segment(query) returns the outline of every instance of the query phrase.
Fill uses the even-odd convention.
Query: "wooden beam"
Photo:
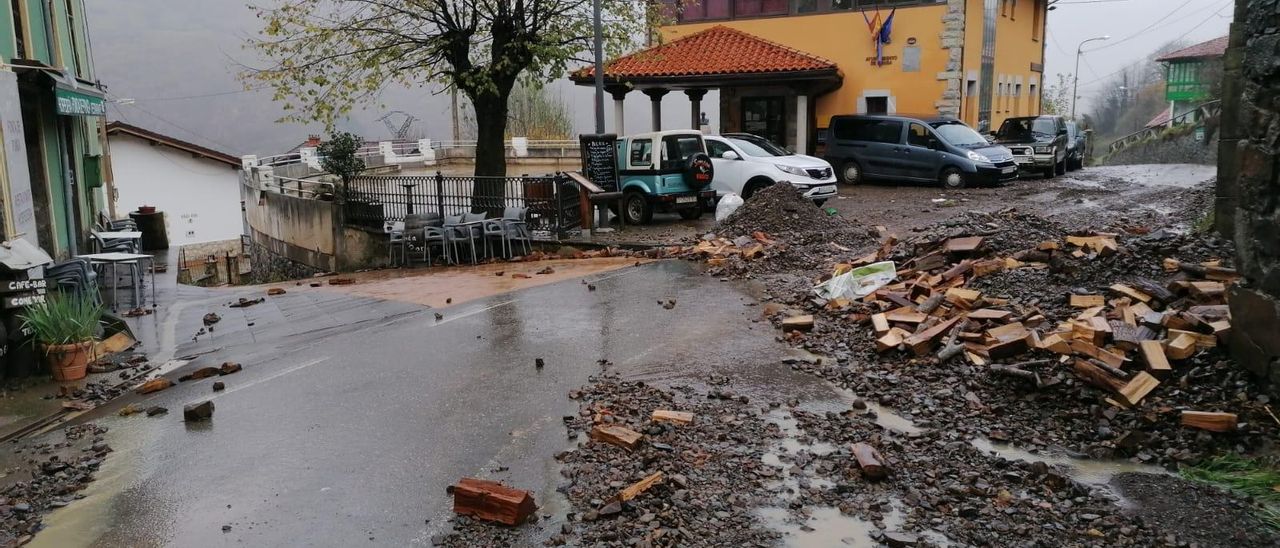
[[[1146,364],[1146,370],[1158,378],[1163,378],[1170,374],[1172,369],[1165,355],[1163,347],[1159,341],[1151,340],[1146,340],[1139,343],[1140,352]]]
[[[1189,358],[1195,354],[1196,350],[1196,338],[1189,334],[1183,333],[1166,343],[1165,352],[1168,357],[1177,360],[1184,360]]]
[[[853,444],[852,451],[854,456],[864,476],[870,480],[877,481],[888,477],[889,468],[885,465],[883,458],[876,449],[865,443],[859,443]]]
[[[965,317],[962,315],[942,322],[920,333],[915,334],[908,338],[903,342],[908,345],[916,356],[923,356],[930,353],[934,342],[945,333],[957,322]]]
[[[1118,394],[1125,402],[1132,406],[1136,406],[1153,390],[1160,384],[1160,381],[1153,376],[1144,371],[1137,374],[1125,386],[1121,388]]]
[[[1147,303],[1151,301],[1152,297],[1147,294],[1126,285],[1117,283],[1110,286],[1109,290],[1128,297],[1138,302]]]
[[[652,422],[665,422],[683,425],[687,425],[692,423],[694,419],[694,414],[689,412],[684,412],[669,410],[654,410],[651,415]]]
[[[814,325],[814,317],[811,315],[799,315],[786,318],[782,323],[782,329],[784,332],[791,331],[799,331],[806,332],[811,330]]]
[[[636,432],[620,425],[596,425],[590,433],[590,439],[600,441],[624,448],[628,450],[632,450],[638,447],[643,437],[641,433]]]
[[[1073,372],[1079,377],[1095,386],[1111,392],[1119,392],[1126,384],[1124,380],[1116,378],[1103,369],[1088,361],[1083,359],[1075,359],[1073,365]]]
[[[1070,306],[1078,308],[1086,308],[1100,307],[1106,304],[1104,296],[1100,295],[1080,295],[1072,294],[1069,298],[1069,302]]]
[[[1232,413],[1216,412],[1208,412],[1185,410],[1181,412],[1181,422],[1182,426],[1216,432],[1226,432],[1236,430],[1238,423],[1237,415]]]
[[[514,526],[523,523],[537,508],[532,496],[529,492],[508,487],[496,482],[474,478],[462,478],[452,489],[454,500],[454,510],[456,514],[469,516],[482,520],[496,522]]]
[[[646,491],[651,487],[663,479],[663,473],[660,471],[654,473],[631,485],[623,489],[619,494],[618,499],[623,502],[629,501]]]

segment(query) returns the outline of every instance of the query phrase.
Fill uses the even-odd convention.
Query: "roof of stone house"
[[[1189,59],[1220,57],[1225,54],[1229,40],[1229,36],[1223,36],[1166,54],[1156,59],[1156,61],[1160,62]]]
[[[605,73],[611,79],[625,80],[629,78],[720,75],[835,70],[837,65],[829,60],[722,25],[717,26],[615,59],[606,64]],[[573,80],[586,80],[594,77],[594,66],[588,66],[573,72]]]
[[[107,124],[107,135],[122,134],[130,135],[150,142],[154,144],[166,146],[187,152],[195,156],[227,164],[234,167],[241,167],[241,159],[230,154],[178,139],[120,121],[113,121]]]

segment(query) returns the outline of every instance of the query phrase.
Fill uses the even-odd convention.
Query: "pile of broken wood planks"
[[[966,285],[978,277],[1009,268],[1043,268],[1061,252],[1086,261],[1121,252],[1112,233],[1067,237],[1065,242],[1041,242],[1033,248],[1004,258],[981,258],[981,237],[952,238],[920,253],[898,269],[896,283],[881,288],[861,301],[865,314],[854,314],[849,317],[872,326],[878,352],[903,351],[920,358],[934,354],[943,362],[961,355],[975,366],[987,366],[992,373],[1022,378],[1042,389],[1061,380],[1054,370],[1069,370],[1085,381],[1111,393],[1108,401],[1118,406],[1136,406],[1180,365],[1199,351],[1223,343],[1230,331],[1230,314],[1224,298],[1229,283],[1238,278],[1234,271],[1216,262],[1190,265],[1167,259],[1162,266],[1175,276],[1167,285],[1140,278],[1119,281],[1094,294],[1062,296],[1078,312],[1060,321],[1052,321],[1037,307],[1014,307],[1006,300],[985,294]],[[1234,427],[1233,419],[1210,412],[1193,411],[1183,417],[1185,425],[1221,432]],[[859,258],[851,264],[878,259],[878,255]]]
[[[764,257],[766,249],[779,244],[765,233],[757,231],[750,236],[741,236],[732,240],[721,237],[705,239],[692,246],[681,249],[676,255],[690,255],[705,258],[709,266],[723,266],[729,257],[738,256],[745,260],[752,260]]]

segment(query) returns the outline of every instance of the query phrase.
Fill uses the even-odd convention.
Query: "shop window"
[[[888,114],[888,97],[881,96],[877,97],[866,97],[866,114]]]
[[[819,0],[795,0],[795,9],[796,13],[810,13],[818,11]]]
[[[735,17],[762,15],[785,15],[788,11],[788,0],[735,0],[733,13]]]
[[[682,8],[679,20],[683,22],[720,19],[728,19],[730,15],[730,4],[731,0],[681,0],[682,4]]]

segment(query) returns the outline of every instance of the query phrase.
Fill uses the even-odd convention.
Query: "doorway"
[[[771,97],[745,97],[741,99],[741,131],[762,137],[781,146],[785,146],[786,130],[784,112],[784,98],[779,96]]]

